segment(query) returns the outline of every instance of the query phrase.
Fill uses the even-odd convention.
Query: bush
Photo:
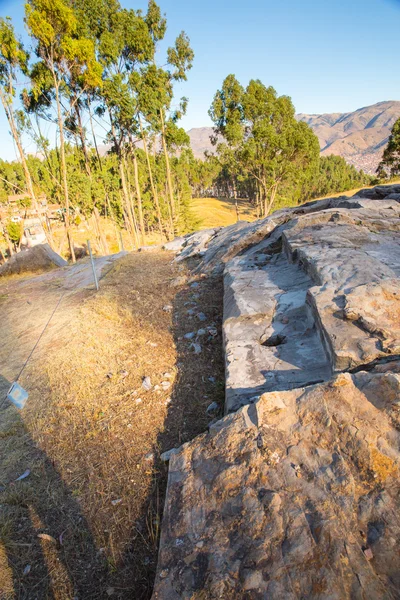
[[[17,223],[15,222],[9,221],[6,226],[6,228],[8,235],[10,239],[13,243],[18,244],[22,236],[22,228],[21,223]]]

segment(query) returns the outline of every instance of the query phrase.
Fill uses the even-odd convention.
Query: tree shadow
[[[0,576],[0,598],[17,598],[21,600],[68,598],[79,600],[105,597],[105,586],[108,568],[104,558],[96,547],[91,531],[77,501],[63,481],[53,463],[37,445],[28,432],[20,412],[7,400],[0,410],[0,438],[2,442],[0,493],[0,548],[6,556],[12,579],[13,592],[5,596],[1,594],[2,581]],[[10,382],[0,374],[0,398],[4,397],[10,387]],[[29,470],[29,474],[21,480],[16,479]]]

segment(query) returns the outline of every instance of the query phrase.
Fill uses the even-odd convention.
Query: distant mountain
[[[400,117],[400,101],[384,101],[349,113],[311,114],[297,114],[297,118],[309,124],[319,139],[322,155],[336,154],[344,157],[349,163],[373,175],[380,160],[394,122]],[[194,155],[200,158],[204,158],[204,151],[214,152],[215,148],[211,144],[209,137],[212,133],[212,127],[191,128],[188,132]]]
[[[346,161],[367,172],[374,173],[378,164],[394,123],[400,116],[400,101],[385,101],[347,113],[336,113],[317,115],[298,114],[297,118],[309,124],[319,138],[322,155],[333,154],[343,156]]]

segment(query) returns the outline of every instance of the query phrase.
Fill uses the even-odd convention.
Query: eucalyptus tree
[[[37,200],[30,172],[21,139],[21,125],[19,116],[20,112],[14,105],[16,90],[15,86],[19,75],[27,76],[28,72],[28,54],[24,49],[22,43],[16,38],[13,26],[9,18],[4,19],[0,17],[0,97],[7,119],[14,142],[18,152],[24,175],[26,187],[29,195],[40,220],[43,221]],[[53,242],[51,234],[42,223],[46,238],[49,244],[53,247]]]
[[[72,98],[75,93],[73,82],[79,82],[81,91],[90,88],[101,85],[101,68],[95,58],[93,41],[79,35],[77,19],[72,8],[62,0],[29,0],[25,7],[26,12],[25,19],[28,31],[36,43],[35,52],[41,65],[35,69],[44,73],[47,80],[51,78],[56,105],[58,132],[59,130],[61,176],[65,208],[65,222],[72,261],[75,261],[74,247],[70,229],[70,206],[65,147],[65,115],[63,111],[63,98],[67,99],[67,103],[71,108],[79,101],[79,95]],[[32,82],[33,86],[33,96],[39,97],[43,92],[41,85],[42,79],[35,78]]]
[[[222,135],[225,141],[219,144],[217,148],[222,161],[232,169],[233,175],[237,176],[238,169],[254,179],[258,187],[264,215],[268,215],[274,204],[280,186],[296,178],[299,180],[318,168],[319,152],[318,139],[306,123],[296,121],[294,107],[289,96],[278,96],[274,88],[265,86],[260,80],[251,80],[245,90],[232,74],[224,80],[221,90],[215,94],[209,113],[215,125],[214,136]]]
[[[384,179],[388,176],[393,177],[400,174],[400,118],[398,118],[394,124],[387,145],[384,150],[382,159],[377,169],[378,176]]]
[[[171,112],[171,105],[173,98],[173,87],[175,82],[187,80],[187,73],[192,67],[194,55],[188,36],[182,31],[176,39],[174,45],[167,49],[167,64],[163,67],[157,67],[153,56],[153,62],[142,69],[141,78],[138,82],[139,111],[152,129],[160,134],[165,159],[169,202],[173,221],[175,218],[176,210],[170,162],[168,148],[168,137],[171,142],[171,134],[174,129],[173,125],[186,113],[187,99],[183,97],[177,110]],[[159,37],[154,42],[159,41],[161,34],[157,33]]]

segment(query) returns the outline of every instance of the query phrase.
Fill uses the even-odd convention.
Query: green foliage
[[[347,163],[343,157],[332,155],[320,157],[318,174],[311,183],[311,193],[312,197],[329,196],[329,194],[353,189],[359,186],[370,185],[372,180],[371,176],[367,175],[362,171],[357,171],[355,167]]]
[[[22,228],[21,223],[17,223],[10,221],[9,220],[6,224],[6,230],[8,235],[10,239],[13,243],[18,244],[22,236]]]
[[[21,208],[25,208],[23,209],[30,208],[32,204],[32,203],[31,199],[29,197],[25,197],[17,200],[17,205]]]
[[[394,124],[386,147],[383,154],[382,160],[377,169],[377,174],[381,179],[385,179],[389,177],[394,177],[400,175],[400,117]]]
[[[20,69],[25,74],[27,70],[28,55],[24,50],[22,44],[16,38],[10,18],[0,18],[0,86],[7,86],[8,92],[15,93],[13,89],[9,90],[9,86],[15,78],[15,73],[16,69]]]
[[[240,181],[252,178],[258,201],[264,215],[268,214],[277,199],[279,191],[291,184],[301,185],[316,173],[318,168],[319,148],[318,140],[307,124],[296,120],[294,107],[289,96],[279,96],[271,86],[267,87],[259,80],[251,80],[245,90],[233,75],[228,75],[214,97],[209,113],[215,125],[213,142],[217,144],[217,152],[226,171],[231,174],[234,196]],[[218,136],[223,136],[225,141],[218,143]]]

